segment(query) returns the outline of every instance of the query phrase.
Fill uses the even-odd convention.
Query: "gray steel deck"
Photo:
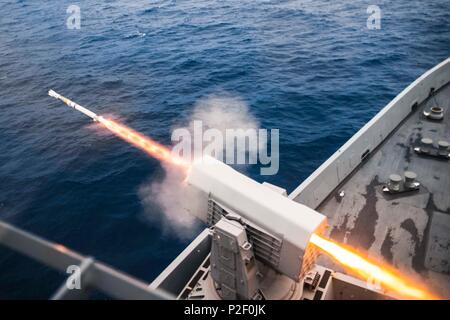
[[[450,84],[447,84],[419,106],[399,126],[365,161],[320,204],[317,210],[328,217],[330,228],[328,232],[330,237],[390,263],[400,270],[409,274],[418,275],[438,293],[450,299],[450,160],[438,160],[417,155],[413,150],[423,137],[430,137],[436,145],[438,140],[450,141]],[[422,185],[420,191],[399,195],[386,195],[381,190],[382,184],[386,182],[391,173],[403,174],[407,170],[416,172]],[[443,122],[432,122],[425,118],[421,112],[437,104],[445,109],[445,116]],[[321,256],[318,262],[333,269],[344,271],[340,266],[333,264],[328,258]],[[346,194],[340,199],[337,194],[343,190]]]

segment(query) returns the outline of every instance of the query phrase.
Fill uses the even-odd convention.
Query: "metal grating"
[[[266,232],[260,228],[242,218],[242,221],[246,228],[249,242],[252,244],[255,255],[260,261],[276,269],[279,265],[281,248],[282,246],[282,240]],[[213,199],[208,199],[208,209],[207,222],[209,226],[213,226],[224,216],[234,213],[231,209],[226,208],[222,205],[218,203]]]

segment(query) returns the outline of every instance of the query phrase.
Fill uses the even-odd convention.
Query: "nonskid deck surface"
[[[440,160],[435,158],[420,156],[414,152],[414,146],[419,145],[422,138],[432,138],[435,144],[440,140],[450,141],[450,84],[447,84],[418,107],[371,156],[316,209],[328,217],[330,226],[328,233],[330,237],[392,264],[401,271],[411,274],[419,274],[429,286],[444,297],[450,298],[450,160]],[[402,175],[406,171],[414,171],[421,186],[419,191],[396,195],[386,195],[382,190],[382,185],[387,182],[390,174],[396,173]],[[423,111],[437,105],[444,108],[445,112],[443,121],[434,122],[424,118]],[[322,255],[318,262],[339,271],[345,271]],[[344,190],[342,199],[337,195]]]

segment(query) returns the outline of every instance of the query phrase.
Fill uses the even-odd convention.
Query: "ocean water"
[[[159,163],[121,140],[97,131],[85,117],[47,96],[48,89],[52,88],[101,114],[113,114],[130,126],[165,144],[170,144],[171,129],[187,122],[197,101],[209,95],[226,93],[244,100],[263,128],[280,128],[280,170],[276,176],[261,177],[257,168],[248,168],[247,174],[259,181],[269,181],[291,191],[404,88],[428,69],[450,56],[450,2],[446,0],[416,1],[261,1],[229,0],[139,1],[38,1],[0,0],[0,219],[96,258],[146,281],[152,281],[191,240],[164,231],[159,223],[146,219],[138,193],[139,186],[161,177],[163,171]],[[64,276],[6,249],[0,249],[0,298],[48,298],[63,280]],[[381,30],[368,30],[366,8],[372,4],[378,4],[382,11]],[[69,30],[66,26],[67,8],[72,3],[81,8],[81,30]],[[155,215],[162,209],[154,207]]]

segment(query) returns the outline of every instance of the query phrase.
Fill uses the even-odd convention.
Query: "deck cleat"
[[[403,193],[412,191],[416,191],[420,189],[420,183],[416,181],[417,174],[411,171],[406,171],[404,174],[404,180],[400,175],[396,174],[391,174],[389,177],[389,182],[382,188],[383,192],[394,194]]]
[[[439,152],[440,155],[446,157],[450,157],[449,149],[450,143],[448,141],[444,141],[442,140],[438,142],[438,146]]]
[[[421,145],[420,151],[423,153],[425,153],[429,154],[433,147],[433,140],[428,138],[423,138],[421,141]]]
[[[417,174],[414,172],[410,171],[406,171],[404,174],[405,180],[404,185],[405,189],[412,190],[416,190],[420,187],[420,183],[415,181],[417,177]]]
[[[389,177],[389,182],[387,186],[386,185],[387,189],[386,191],[388,191],[392,193],[399,192],[400,190],[402,179],[400,175],[396,174],[391,174]],[[384,188],[383,191],[385,191]]]
[[[418,154],[447,160],[450,159],[450,154],[449,149],[450,143],[442,140],[438,142],[438,147],[433,146],[433,140],[432,140],[428,138],[423,138],[421,141],[421,145],[417,147],[414,147],[414,151]]]

